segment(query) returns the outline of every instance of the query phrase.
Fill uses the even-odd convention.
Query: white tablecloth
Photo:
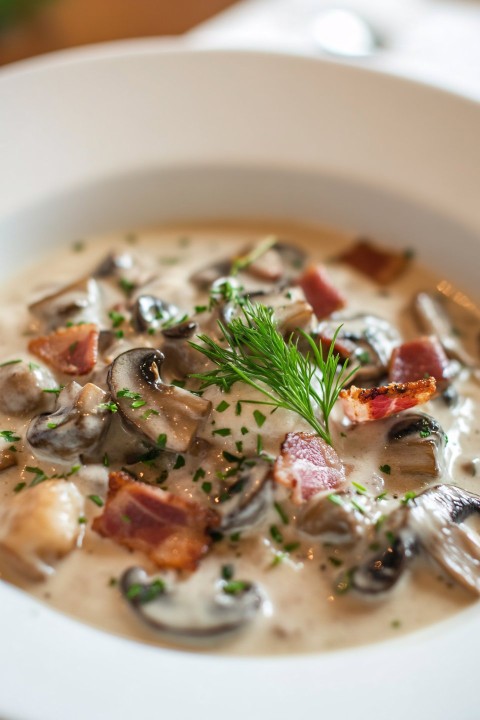
[[[409,76],[464,93],[480,101],[480,0],[343,0],[333,4],[331,0],[243,0],[226,11],[198,27],[187,35],[191,43],[213,46],[279,50],[312,55],[323,56],[315,43],[312,32],[312,21],[320,10],[336,5],[354,9],[367,18],[383,39],[385,45],[372,56],[350,62]]]

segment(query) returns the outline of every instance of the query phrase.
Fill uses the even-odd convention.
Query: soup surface
[[[232,224],[169,227],[77,241],[12,280],[2,291],[0,310],[0,576],[57,609],[110,632],[151,643],[238,654],[317,652],[386,639],[440,620],[472,603],[480,588],[479,550],[472,521],[478,512],[478,379],[475,373],[477,346],[475,308],[465,309],[451,300],[449,284],[418,265],[405,247],[393,253],[333,231],[285,224]],[[260,357],[251,335],[242,346],[251,374],[233,383],[225,352],[240,353],[230,329],[250,324],[266,355]],[[344,391],[330,413],[317,404],[333,386],[324,380],[329,368],[338,372],[348,357]],[[302,358],[314,356],[308,338],[319,348],[320,363],[307,384],[299,371]],[[304,388],[299,413],[293,402],[300,385]],[[271,333],[292,353],[284,359]],[[326,355],[339,326],[334,348],[338,361]]]

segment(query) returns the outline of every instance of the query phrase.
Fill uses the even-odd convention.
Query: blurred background
[[[235,0],[0,0],[0,65],[47,52],[92,43],[124,38],[147,36],[169,36],[181,34],[233,4]]]

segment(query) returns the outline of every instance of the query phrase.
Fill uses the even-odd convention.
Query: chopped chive
[[[235,414],[236,416],[240,416],[242,411],[242,406],[240,401],[237,401],[235,408]]]
[[[54,429],[58,427],[58,424],[56,423],[51,422],[47,423],[47,428],[52,429]]]
[[[183,455],[178,455],[174,465],[173,468],[175,470],[179,469],[185,466],[185,459]]]
[[[338,495],[334,493],[332,493],[327,496],[328,500],[334,504],[341,506],[344,504],[342,498]]]
[[[375,500],[382,500],[386,498],[387,496],[387,491],[384,491],[375,497]]]
[[[238,452],[241,453],[243,452],[243,442],[241,441],[236,441],[235,444],[235,446]]]
[[[163,433],[157,437],[156,443],[157,447],[163,450],[165,449],[167,441],[167,434]]]
[[[274,507],[280,517],[282,522],[285,526],[289,524],[289,518],[281,504],[278,502],[274,502]]]
[[[229,428],[219,428],[221,429],[214,430],[212,434],[214,435],[218,435],[224,437],[231,435],[231,429]]]
[[[159,414],[159,412],[153,409],[149,408],[143,413],[141,417],[146,420],[151,416],[153,415],[158,416]]]
[[[103,459],[103,464],[105,467],[109,467],[110,463],[109,458],[107,453],[105,453]]]
[[[358,510],[361,514],[365,514],[365,509],[357,502],[353,499],[351,499],[351,503],[356,510]]]
[[[0,431],[0,437],[2,438],[8,442],[13,443],[19,441],[21,438],[14,431],[6,430],[2,430],[4,431]]]
[[[251,583],[246,581],[238,580],[232,580],[223,585],[222,589],[224,593],[232,595],[236,595],[241,593],[247,590],[251,587]]]
[[[78,519],[78,523],[81,524],[86,524],[87,522],[87,520],[85,516],[80,516]]]
[[[242,426],[241,429],[241,434],[244,435],[249,433],[248,427],[247,429],[245,426]]]
[[[196,471],[193,476],[193,481],[196,482],[200,479],[204,478],[206,474],[204,469],[202,467],[198,467]]]
[[[382,473],[390,475],[391,473],[391,466],[387,464],[383,464],[385,465],[381,465],[379,468]]]
[[[196,314],[200,314],[208,310],[208,306],[204,305],[199,305],[194,307],[195,311]]]
[[[224,412],[229,406],[230,408],[230,404],[224,400],[222,400],[216,408],[216,411],[220,413]]]
[[[134,400],[131,404],[131,408],[133,409],[137,409],[146,405],[146,401],[142,399],[143,400]]]
[[[253,413],[254,418],[256,423],[258,427],[262,427],[266,419],[266,416],[258,410],[255,410]]]
[[[259,455],[262,453],[263,449],[263,440],[261,435],[257,435],[257,442],[256,446],[257,454]]]
[[[293,542],[284,545],[284,550],[289,553],[294,551],[298,549],[300,546],[300,542]]]
[[[284,542],[283,536],[282,534],[276,525],[271,525],[270,528],[270,534],[274,541],[280,544]]]
[[[234,566],[231,564],[226,564],[222,566],[221,571],[221,575],[222,579],[228,581],[232,579],[234,575]]]
[[[0,367],[4,367],[20,363],[23,361],[20,359],[14,359],[12,360],[6,361],[2,363],[0,363]]]
[[[92,494],[87,497],[99,507],[101,507],[105,504],[104,503],[103,499],[98,496],[99,495]]]
[[[29,371],[32,372],[40,367],[39,365],[33,362],[30,362],[28,363]]]
[[[16,493],[20,492],[22,490],[26,487],[26,483],[24,482],[18,482],[20,483],[16,484],[13,490]]]
[[[340,567],[343,563],[344,562],[340,559],[334,556],[329,556],[331,557],[328,557],[329,562],[335,567]]]
[[[41,391],[48,394],[55,394],[57,397],[64,388],[64,386],[62,385],[60,386],[52,389],[46,388]]]
[[[411,500],[415,499],[417,495],[414,491],[407,491],[404,496],[400,502],[405,505]]]
[[[367,489],[362,485],[354,481],[352,481],[352,485],[356,488],[357,492],[361,494],[365,494],[367,493]]]

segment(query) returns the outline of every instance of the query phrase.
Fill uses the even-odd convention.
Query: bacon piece
[[[59,329],[48,335],[39,337],[30,341],[28,347],[29,351],[46,362],[60,372],[71,375],[85,375],[92,371],[95,365],[97,357],[99,330],[95,324],[82,324]]]
[[[281,447],[281,454],[276,458],[273,469],[273,475],[276,482],[292,489],[292,500],[297,504],[301,504],[319,493],[336,491],[344,485],[346,481],[344,468],[335,450],[317,435],[300,432],[298,433],[288,433]]]
[[[95,531],[126,547],[144,552],[159,568],[181,570],[194,570],[200,559],[208,550],[211,541],[206,528],[217,526],[219,521],[217,514],[207,508],[161,489],[133,480],[125,471],[110,472],[108,496],[103,514],[94,520],[92,526]]]
[[[342,294],[336,289],[329,279],[324,267],[321,265],[311,265],[306,270],[298,279],[298,283],[302,289],[306,299],[313,308],[315,314],[318,319],[325,318],[335,311],[345,307],[346,301]]]
[[[393,350],[390,361],[389,370],[389,378],[391,382],[403,383],[417,380],[431,376],[437,380],[437,387],[447,385],[449,380],[449,361],[442,346],[435,336],[425,336],[402,344]]]
[[[424,403],[428,401],[436,391],[436,380],[432,377],[408,383],[391,383],[387,385],[368,389],[357,388],[353,385],[347,390],[341,390],[340,397],[345,413],[350,420],[357,423],[378,420],[390,416],[399,412]]]
[[[404,253],[400,253],[386,249],[380,248],[369,240],[361,238],[353,246],[340,255],[339,259],[381,285],[387,285],[398,277],[405,269],[408,263],[408,256]]]

